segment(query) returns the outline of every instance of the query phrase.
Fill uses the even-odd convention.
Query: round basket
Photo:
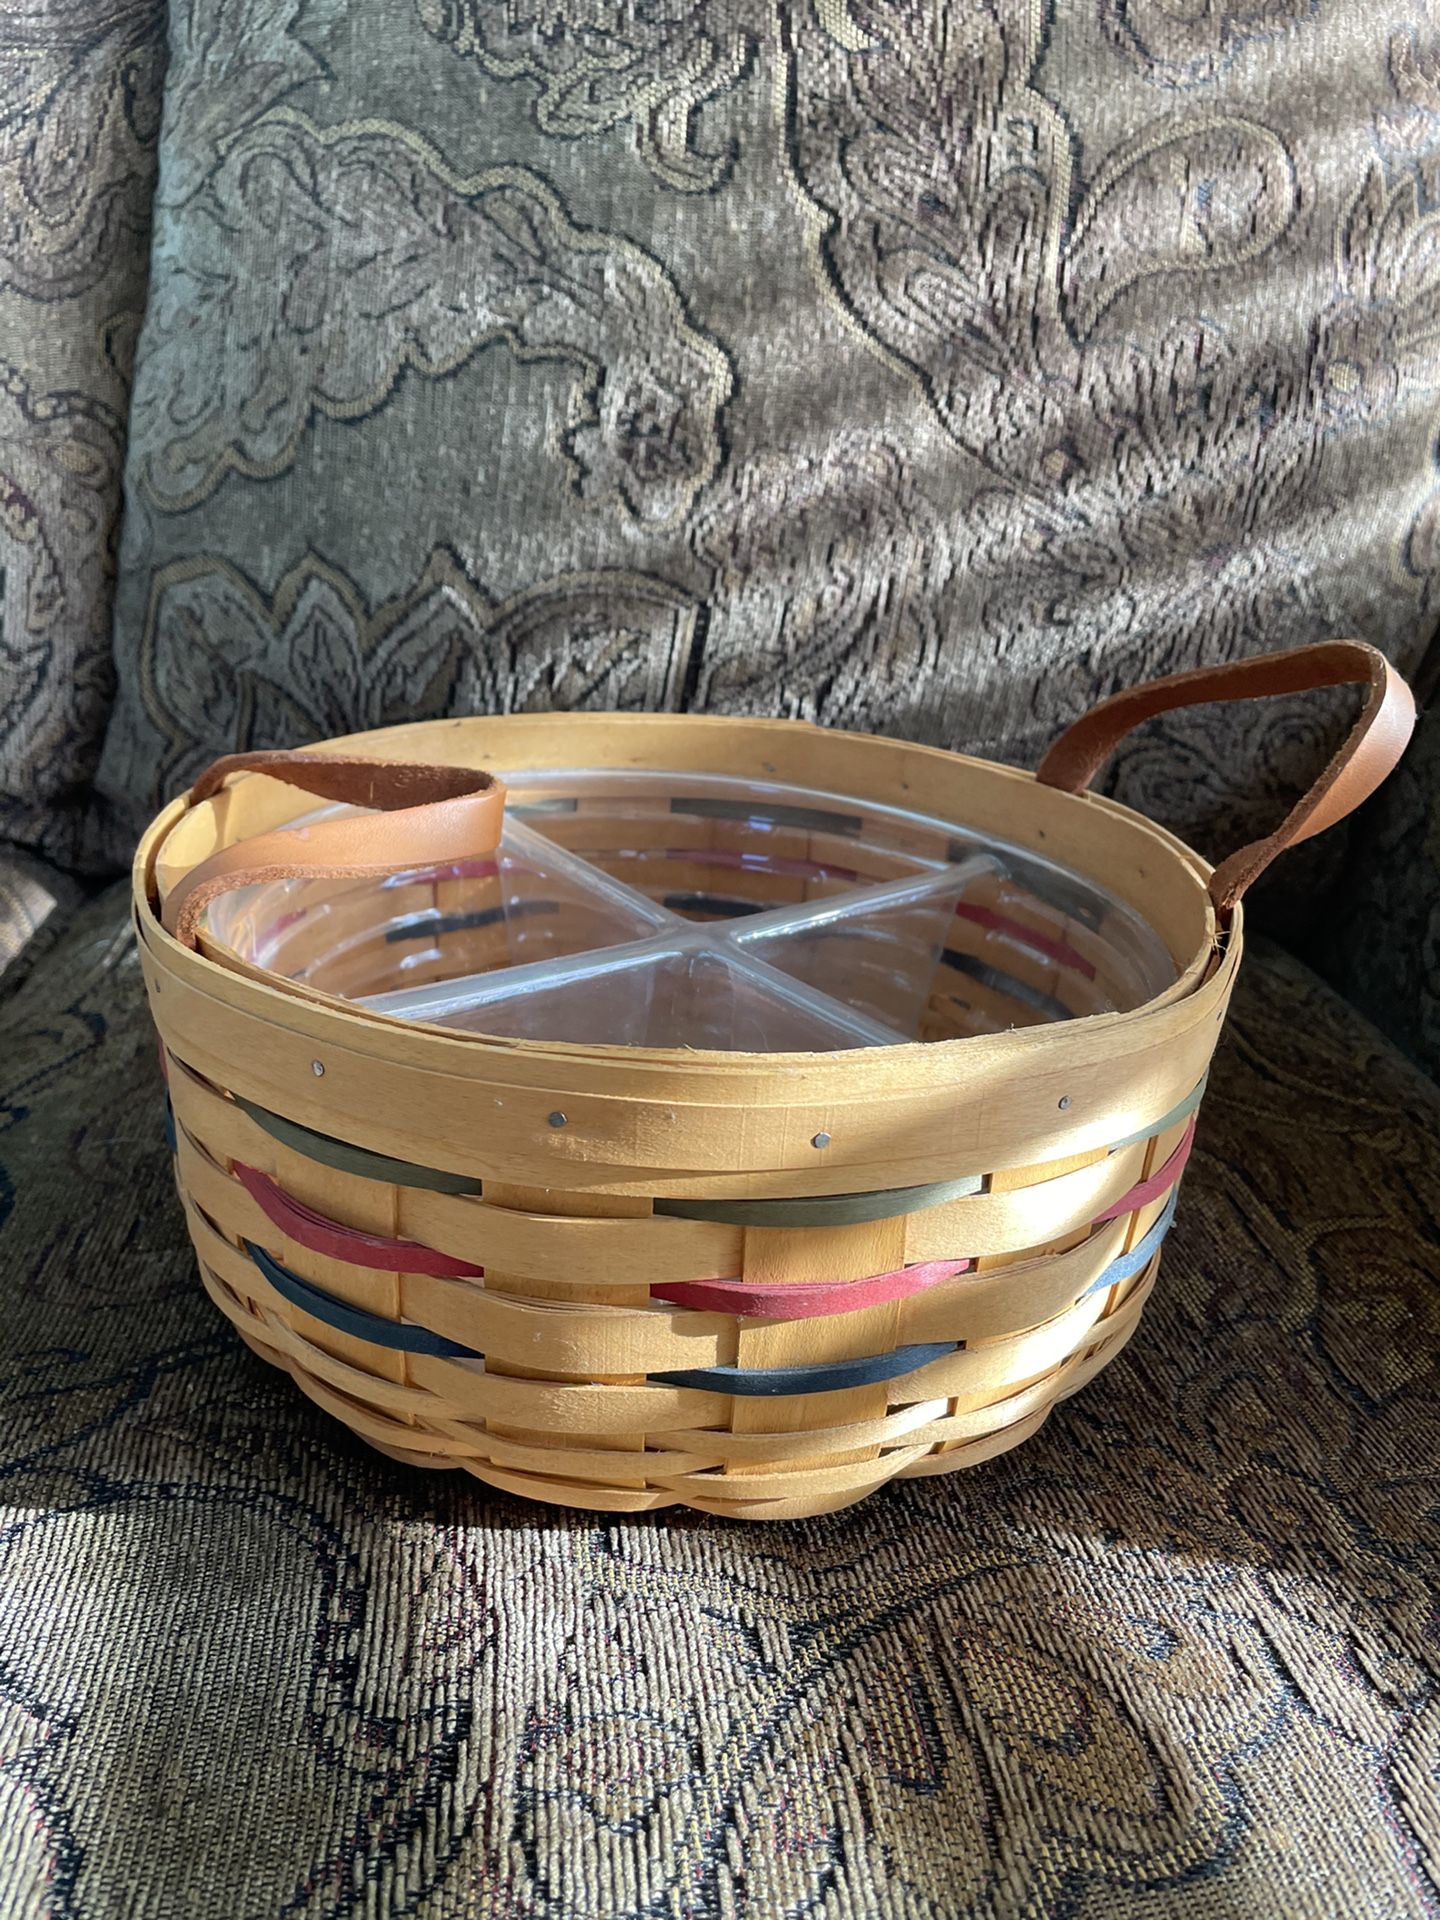
[[[892,1477],[950,1472],[1013,1447],[1120,1350],[1148,1298],[1241,953],[1240,893],[1280,848],[1347,813],[1399,759],[1414,715],[1405,686],[1369,647],[1332,643],[1139,687],[1097,707],[1056,743],[1037,776],[929,748],[776,721],[643,715],[521,715],[414,724],[327,743],[312,753],[226,760],[153,822],[136,853],[133,900],[145,979],[164,1057],[177,1182],[207,1292],[248,1343],[368,1442],[408,1464],[462,1467],[503,1490],[577,1507],[629,1512],[680,1504],[731,1517],[787,1519],[843,1507]],[[353,876],[470,860],[493,846],[499,789],[486,779],[575,766],[785,781],[920,815],[1027,849],[1139,913],[1173,962],[1173,984],[1131,1012],[1104,1012],[1103,940],[1063,902],[996,890],[954,918],[920,1043],[781,1054],[542,1042],[400,1020],[346,997],[380,976],[365,941],[349,942],[344,971],[300,982],[218,950],[206,910],[235,888],[277,875],[329,876],[340,915]],[[1330,768],[1277,832],[1217,869],[1143,817],[1084,790],[1123,732],[1168,707],[1355,681],[1369,688],[1361,717]],[[703,915],[724,850],[668,828],[657,878]],[[465,968],[492,966],[493,919],[476,910],[443,919]],[[811,882],[836,861],[834,820],[792,819]],[[368,810],[319,827],[294,827],[318,793]],[[430,880],[426,899],[443,910],[445,880]],[[1067,1017],[1035,1018],[1043,994]]]

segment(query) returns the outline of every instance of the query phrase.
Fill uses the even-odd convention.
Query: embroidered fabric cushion
[[[112,688],[110,622],[129,370],[144,294],[164,47],[163,0],[21,0],[0,10],[0,840],[67,862],[77,859]]]
[[[1187,13],[1137,0],[1091,8],[799,0],[775,11],[735,0],[597,9],[586,0],[520,11],[493,0],[237,0],[174,20],[150,301],[138,356],[116,635],[119,697],[101,774],[115,859],[157,802],[219,751],[293,742],[414,715],[555,704],[798,713],[1027,761],[1094,695],[1147,674],[1356,630],[1413,665],[1440,549],[1432,186],[1439,29],[1416,0],[1349,10],[1342,26],[1291,0]],[[1133,742],[1115,775],[1125,797],[1221,853],[1272,821],[1339,724],[1338,706],[1188,714]]]

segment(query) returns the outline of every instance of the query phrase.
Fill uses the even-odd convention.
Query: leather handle
[[[258,751],[221,757],[198,779],[189,796],[193,805],[216,795],[232,773],[260,772],[323,798],[375,810],[364,815],[274,830],[226,846],[195,866],[171,891],[162,909],[162,924],[183,946],[194,947],[201,912],[218,895],[252,884],[290,878],[366,878],[414,868],[449,865],[495,851],[503,823],[504,787],[489,773],[467,768],[285,751]]]
[[[1037,769],[1038,780],[1069,793],[1082,793],[1125,735],[1139,724],[1163,712],[1198,704],[1277,696],[1347,684],[1362,684],[1367,689],[1359,718],[1320,776],[1273,833],[1236,850],[1211,874],[1210,894],[1218,914],[1226,916],[1280,852],[1344,819],[1385,781],[1401,759],[1415,724],[1415,703],[1408,685],[1376,648],[1357,640],[1329,640],[1305,647],[1163,677],[1113,695],[1084,714],[1053,742]]]

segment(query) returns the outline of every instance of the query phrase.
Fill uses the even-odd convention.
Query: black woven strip
[[[786,1368],[747,1369],[731,1366],[666,1371],[648,1376],[653,1381],[746,1397],[799,1395],[841,1390],[884,1382],[912,1372],[960,1350],[962,1342],[947,1342],[905,1346],[883,1354],[834,1362]]]
[[[558,913],[561,904],[555,901],[528,900],[512,902],[473,912],[456,914],[426,914],[399,926],[388,928],[384,936],[386,942],[391,944],[440,936],[460,931],[477,929],[529,916]]]
[[[739,918],[768,910],[759,904],[726,897],[697,893],[677,893],[665,896],[662,903],[668,910],[681,914],[710,912],[718,917]]]
[[[1040,1012],[1048,1021],[1057,1022],[1075,1017],[1071,1010],[1053,997],[971,955],[945,949],[940,957],[946,965],[1005,997],[1018,1000]]]

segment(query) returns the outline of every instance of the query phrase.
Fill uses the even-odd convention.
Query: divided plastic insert
[[[386,1015],[500,1037],[596,1044],[745,1051],[822,1051],[948,1038],[1138,1007],[1175,981],[1171,956],[1142,918],[1098,887],[1030,854],[913,813],[799,788],[711,776],[578,770],[507,775],[506,824],[498,852],[465,865],[371,881],[283,881],[224,895],[208,909],[206,933],[244,961]]]

